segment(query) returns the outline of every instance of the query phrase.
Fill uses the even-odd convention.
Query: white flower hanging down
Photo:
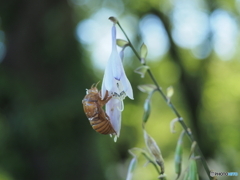
[[[101,92],[102,99],[105,95],[107,90],[112,97],[106,105],[106,112],[110,119],[110,121],[113,127],[117,134],[116,135],[114,141],[116,141],[116,138],[119,137],[120,133],[121,125],[121,112],[123,111],[124,107],[123,101],[127,95],[130,99],[133,99],[133,91],[130,83],[125,73],[123,66],[122,61],[119,54],[117,50],[116,37],[116,31],[115,22],[112,28],[112,51],[109,59],[106,66],[104,74]]]

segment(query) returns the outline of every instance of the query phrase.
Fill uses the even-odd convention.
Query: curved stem
[[[153,164],[153,165],[158,173],[158,174],[162,174],[161,173],[158,167],[154,161],[152,159],[151,161],[151,157],[150,159],[146,154],[142,152],[142,153],[147,160],[148,158],[148,162],[152,164]]]
[[[190,130],[187,126],[183,120],[183,119],[175,107],[172,103],[163,92],[155,78],[150,69],[148,69],[147,72],[155,85],[156,85],[157,89],[157,90],[177,117],[179,122],[192,143],[195,141],[196,143],[196,141],[193,135]],[[210,176],[210,171],[205,159],[201,150],[198,144],[196,144],[196,150],[199,155],[200,155],[203,166],[210,180],[213,180],[214,178]],[[129,43],[129,45],[140,62],[141,62],[141,58],[140,56],[132,44],[130,40],[124,30],[121,26],[119,22],[117,22],[118,25],[124,34]],[[143,64],[144,65],[146,65],[145,61]]]

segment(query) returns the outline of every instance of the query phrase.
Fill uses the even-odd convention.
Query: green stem
[[[151,161],[151,157],[150,159],[146,154],[142,152],[142,154],[146,157],[144,158],[148,159],[148,162],[152,164],[153,164],[153,165],[158,173],[158,174],[162,174],[161,173],[155,162],[152,160]]]
[[[163,92],[155,78],[150,69],[148,69],[147,72],[155,85],[156,85],[157,89],[157,90],[161,95],[168,105],[172,110],[177,117],[179,122],[189,138],[192,143],[196,140],[195,139],[193,135],[183,120],[183,119],[175,107],[172,103]],[[210,176],[210,171],[205,159],[201,150],[198,144],[196,144],[196,149],[201,158],[202,163],[205,170],[210,180],[213,180],[214,178]],[[117,22],[118,25],[124,34],[129,43],[129,45],[140,62],[141,62],[141,58],[140,56],[132,44],[126,33],[122,27],[121,26],[119,22]],[[146,65],[145,61],[143,64],[144,65]]]
[[[130,154],[134,157],[136,157],[136,155],[131,151],[135,150],[140,151],[143,156],[144,154],[144,156],[148,161],[149,163],[153,164],[153,165],[158,173],[158,174],[162,174],[161,173],[156,163],[154,162],[156,161],[154,161],[148,156],[146,151],[140,148],[133,148],[129,150],[128,150]]]

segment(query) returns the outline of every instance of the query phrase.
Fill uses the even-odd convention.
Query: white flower
[[[106,112],[109,117],[111,123],[114,130],[115,130],[116,134],[112,134],[115,135],[114,141],[116,142],[117,139],[115,138],[119,137],[120,133],[121,125],[121,113],[122,111],[118,108],[120,107],[122,102],[119,99],[114,98],[110,99],[106,105]]]
[[[114,93],[111,95],[120,97],[122,100],[127,96],[131,99],[133,99],[133,93],[131,85],[126,75],[123,67],[122,62],[117,50],[116,39],[116,30],[115,23],[112,28],[112,51],[105,70],[102,86],[102,97],[104,97],[107,89],[110,93]]]
[[[130,83],[125,73],[123,66],[122,61],[119,54],[117,50],[116,39],[116,30],[115,23],[112,28],[112,51],[105,70],[103,80],[102,86],[101,93],[102,98],[104,98],[107,90],[112,97],[106,105],[106,112],[110,118],[111,123],[113,127],[117,134],[118,138],[120,134],[121,122],[121,112],[124,108],[123,101],[127,95],[130,99],[133,99],[133,91]]]

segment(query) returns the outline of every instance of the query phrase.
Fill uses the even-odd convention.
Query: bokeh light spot
[[[174,41],[180,46],[184,48],[191,49],[197,46],[202,43],[202,42],[206,37],[209,30],[208,22],[208,18],[207,14],[196,7],[195,4],[191,3],[178,3],[174,9],[173,11],[172,18],[173,28],[172,33]]]
[[[140,28],[144,43],[147,45],[148,49],[149,59],[152,60],[156,60],[161,56],[162,56],[168,51],[169,47],[169,43],[166,32],[164,28],[162,23],[158,17],[154,15],[145,15],[140,22]]]
[[[229,15],[226,11],[220,10],[218,9],[213,12],[210,18],[211,27],[214,35],[213,37],[213,41],[214,51],[219,55],[221,59],[226,60],[228,60],[232,58],[236,50],[236,43],[238,31],[238,28],[236,22],[233,17]]]

